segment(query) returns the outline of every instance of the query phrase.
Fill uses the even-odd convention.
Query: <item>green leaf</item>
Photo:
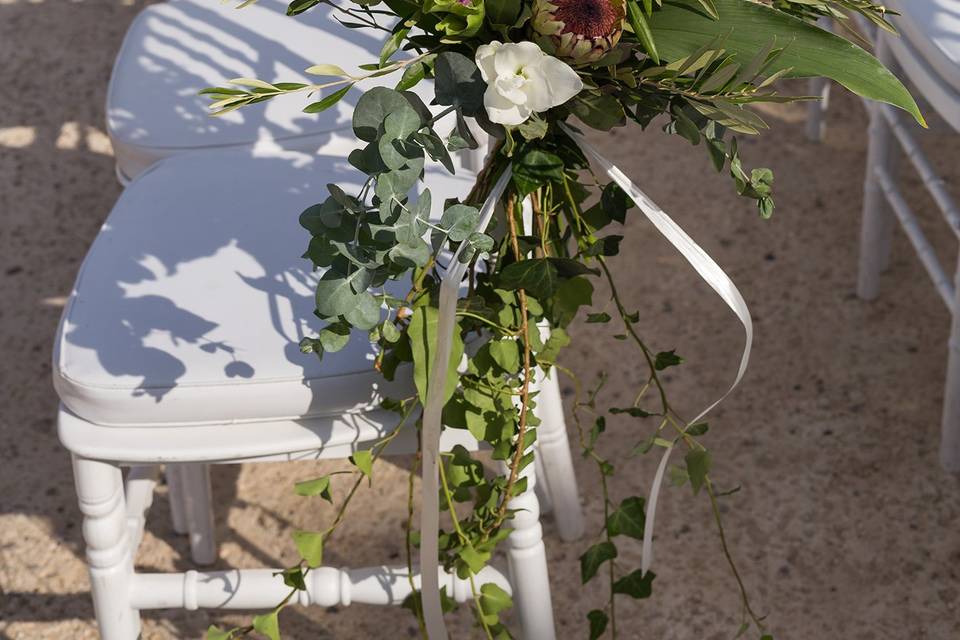
[[[556,326],[565,327],[573,320],[581,306],[588,306],[592,304],[593,285],[588,279],[577,277],[562,282],[559,286],[553,299],[553,321]]]
[[[355,135],[360,139],[366,142],[372,142],[377,140],[380,127],[389,113],[407,108],[412,108],[406,98],[400,92],[384,87],[373,87],[364,93],[359,99],[353,113],[353,127]]]
[[[302,110],[306,113],[318,113],[326,110],[338,103],[349,91],[353,85],[351,84],[339,90],[324,97],[320,100],[310,104]]]
[[[709,451],[701,449],[696,449],[688,452],[685,457],[687,474],[695,494],[699,493],[711,468],[712,461]]]
[[[625,115],[623,107],[615,97],[609,94],[595,94],[587,92],[583,92],[569,103],[571,112],[586,125],[597,130],[608,131],[625,123]]]
[[[612,542],[604,541],[591,546],[580,558],[582,583],[585,584],[594,577],[602,564],[617,557],[617,548]]]
[[[523,197],[550,181],[562,181],[564,176],[563,172],[564,166],[563,160],[557,155],[537,149],[528,152],[518,159],[513,168],[513,180],[519,191],[519,196]]]
[[[476,575],[489,561],[491,556],[491,552],[479,551],[472,545],[468,541],[458,554],[460,559],[469,572],[468,574],[460,577],[465,578],[471,574]]]
[[[372,465],[373,461],[372,452],[369,450],[357,450],[349,458],[350,462],[360,470],[366,477],[372,477]]]
[[[348,343],[350,339],[351,329],[348,324],[340,322],[328,326],[321,330],[318,337],[325,352],[333,353],[342,350]]]
[[[351,77],[347,72],[337,65],[333,64],[318,64],[310,67],[304,71],[308,74],[322,76],[331,76],[347,78]]]
[[[679,365],[683,363],[684,359],[676,354],[674,349],[670,351],[657,353],[655,359],[655,369],[659,371],[670,367]]]
[[[286,12],[288,16],[295,16],[323,2],[323,0],[293,0],[288,6]]]
[[[485,0],[485,10],[487,19],[491,25],[506,26],[513,26],[515,23],[520,13],[522,5],[520,0]]]
[[[628,0],[627,5],[627,14],[629,22],[637,38],[647,53],[655,64],[660,65],[660,60],[654,38],[646,19],[637,3],[637,0]]]
[[[424,401],[427,397],[427,393],[437,340],[438,310],[431,306],[422,306],[415,309],[408,328],[414,365],[414,378],[419,397]],[[457,370],[463,351],[463,343],[458,324],[454,329],[453,344],[449,362],[447,382],[445,390],[444,405],[456,388],[459,377]]]
[[[205,636],[205,640],[231,640],[234,636],[236,629],[222,630],[214,625],[208,626]]]
[[[497,614],[512,607],[513,603],[511,595],[494,583],[485,583],[480,588],[480,600],[481,606],[485,614]]]
[[[370,281],[370,274],[364,269],[354,269],[349,275],[343,276],[331,270],[325,273],[318,282],[316,288],[316,302],[317,310],[323,317],[335,317],[348,312],[355,306],[358,295],[357,288],[364,292]]]
[[[322,565],[323,553],[323,534],[319,532],[297,530],[293,532],[293,538],[299,554],[301,558],[305,561],[310,568],[315,568]]]
[[[560,351],[571,343],[571,339],[567,333],[560,327],[555,327],[544,345],[537,353],[537,359],[547,363],[555,363]]]
[[[283,578],[284,584],[289,587],[301,591],[306,591],[307,589],[303,570],[301,566],[297,566],[283,570],[280,574]]]
[[[652,583],[656,576],[653,572],[649,571],[645,573],[638,569],[616,581],[613,586],[613,593],[618,594],[624,594],[637,599],[649,598],[652,593]]]
[[[600,312],[598,313],[592,313],[588,314],[586,322],[589,323],[607,323],[611,320],[611,316],[605,312]]]
[[[486,86],[474,61],[463,54],[451,51],[445,51],[437,56],[434,69],[435,77],[435,95],[437,104],[445,106],[455,106],[465,114],[471,116],[483,111],[483,96]]]
[[[520,368],[520,357],[518,343],[514,340],[508,338],[501,340],[494,340],[489,343],[489,352],[494,361],[503,369],[510,374],[516,373]]]
[[[265,636],[270,640],[280,640],[279,620],[278,619],[279,610],[274,610],[268,613],[254,616],[252,623],[253,629]]]
[[[643,539],[645,516],[645,501],[642,497],[633,496],[625,499],[621,502],[619,508],[608,516],[606,524],[608,532],[611,536],[625,535],[639,540]]]
[[[506,289],[514,290],[523,289],[531,295],[539,299],[546,299],[552,296],[556,291],[560,281],[559,275],[553,264],[547,258],[538,258],[512,263],[503,269],[500,275],[500,286]]]
[[[610,413],[615,415],[618,414],[626,414],[632,417],[643,418],[649,417],[652,415],[656,415],[637,407],[627,407],[625,408],[613,408],[609,409]]]
[[[300,496],[307,497],[312,497],[319,496],[332,503],[332,497],[330,491],[330,476],[323,476],[312,480],[302,481],[295,484],[295,493]]]
[[[921,125],[926,126],[917,104],[902,83],[874,57],[853,43],[783,12],[749,0],[714,0],[719,19],[715,19],[702,10],[699,0],[665,0],[662,9],[653,13],[648,22],[662,58],[669,61],[679,60],[695,53],[716,38],[730,60],[745,65],[772,40],[784,49],[763,72],[768,75],[784,70],[787,77],[826,77],[832,79],[858,95],[894,105],[912,114]]]
[[[587,615],[589,623],[589,640],[596,640],[603,635],[608,625],[609,619],[606,613],[601,610],[591,610]]]
[[[440,226],[447,230],[449,239],[455,242],[461,242],[467,239],[472,233],[476,232],[480,222],[480,217],[479,210],[474,207],[460,204],[454,204],[446,209],[441,217]]]

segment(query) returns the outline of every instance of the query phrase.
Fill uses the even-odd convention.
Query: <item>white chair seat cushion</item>
[[[960,92],[960,3],[956,0],[896,0],[888,4],[902,15],[891,18],[893,23],[914,48],[955,92]]]
[[[233,1],[224,3],[217,0],[175,0],[148,6],[132,23],[115,63],[107,96],[107,124],[122,179],[131,179],[163,157],[199,148],[254,145],[279,145],[286,149],[335,155],[354,143],[350,129],[353,108],[362,92],[355,88],[337,106],[319,114],[306,114],[301,111],[313,99],[304,94],[282,97],[214,118],[209,115],[210,99],[197,93],[208,86],[222,86],[228,79],[244,77],[275,81],[313,83],[337,80],[305,75],[304,70],[317,63],[335,63],[351,74],[363,73],[357,65],[376,61],[383,42],[367,31],[349,30],[332,20],[329,7],[320,5],[295,18],[284,15],[288,0],[262,0],[239,11]],[[364,82],[364,89],[380,84],[392,87],[399,79],[399,73]]]
[[[299,257],[310,235],[297,224],[301,210],[326,198],[326,183],[336,182],[350,192],[361,175],[340,159],[324,157],[290,159],[258,157],[235,150],[186,154],[164,160],[127,187],[88,253],[63,317],[54,356],[54,383],[64,404],[78,416],[95,424],[120,426],[206,424],[324,416],[367,410],[386,397],[413,393],[409,372],[399,372],[395,383],[387,384],[373,368],[374,353],[365,335],[354,335],[346,349],[323,357],[301,353],[297,344],[325,324],[314,316],[313,284],[317,276],[308,261]],[[427,175],[436,210],[445,198],[465,195],[473,177],[450,177],[440,170]]]

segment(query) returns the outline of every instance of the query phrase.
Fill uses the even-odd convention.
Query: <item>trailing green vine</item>
[[[685,447],[684,463],[670,468],[670,480],[708,495],[723,554],[741,594],[741,635],[752,630],[762,639],[772,639],[751,604],[724,531],[710,450],[701,443],[708,424],[684,422],[669,402],[660,372],[684,362],[674,351],[653,351],[639,335],[640,313],[630,311],[616,287],[608,261],[621,252],[619,232],[635,202],[616,183],[603,183],[591,169],[571,126],[607,131],[633,123],[646,130],[657,121],[665,132],[703,146],[717,171],[728,171],[737,193],[755,202],[763,218],[774,213],[771,171],[744,168],[736,136],[759,134],[767,126],[751,105],[797,99],[777,93],[777,79],[794,76],[824,75],[865,96],[894,104],[923,119],[905,88],[866,51],[811,24],[824,17],[844,21],[854,12],[888,29],[883,8],[867,0],[385,0],[365,0],[346,6],[321,0],[294,0],[287,11],[293,16],[325,3],[345,28],[371,30],[386,37],[379,57],[354,74],[332,64],[316,64],[306,72],[335,80],[318,83],[273,83],[246,77],[207,91],[216,115],[291,94],[309,94],[308,114],[331,109],[362,84],[375,83],[358,97],[352,113],[353,131],[360,143],[346,158],[363,180],[354,194],[332,183],[324,200],[303,212],[299,221],[311,238],[304,255],[317,272],[316,313],[327,325],[301,342],[301,350],[321,356],[344,349],[354,331],[366,332],[377,351],[374,367],[388,380],[412,374],[416,396],[384,401],[383,407],[396,412],[399,426],[370,449],[353,453],[353,484],[328,529],[293,535],[302,561],[277,575],[291,590],[282,602],[244,627],[208,631],[208,638],[229,639],[255,632],[279,639],[279,614],[306,585],[305,577],[322,563],[322,552],[378,458],[402,429],[419,429],[438,340],[440,284],[456,256],[468,270],[457,306],[442,418],[444,428],[464,430],[485,446],[504,472],[491,472],[478,457],[460,445],[442,455],[439,470],[441,505],[450,522],[439,533],[439,559],[444,569],[470,584],[477,631],[488,638],[512,638],[501,614],[513,604],[507,592],[477,578],[511,530],[511,501],[528,491],[526,469],[534,460],[538,426],[535,375],[570,374],[557,360],[571,339],[566,330],[583,311],[594,307],[594,281],[606,282],[622,331],[613,337],[633,344],[650,370],[630,405],[602,410],[596,405],[604,377],[585,396],[578,380],[573,411],[581,451],[598,469],[603,502],[603,522],[579,560],[584,584],[602,573],[609,584],[606,606],[586,612],[590,640],[618,636],[617,598],[650,599],[656,574],[618,565],[620,545],[644,538],[646,501],[638,495],[614,501],[615,466],[600,452],[609,413],[657,424],[634,447],[631,454]],[[469,194],[438,203],[423,178],[429,162],[455,173],[459,151],[488,149]],[[424,638],[423,595],[415,590],[415,475],[423,462],[418,454],[408,482],[405,554],[412,595],[406,601]],[[510,181],[491,224],[481,229],[481,209],[499,178],[510,171]],[[330,500],[331,475],[297,483],[298,494]],[[615,319],[605,311],[586,311],[587,323],[610,323]],[[447,593],[441,593],[445,611],[455,606]],[[656,393],[657,408],[645,405],[649,393]],[[592,426],[584,425],[582,412],[592,413]]]

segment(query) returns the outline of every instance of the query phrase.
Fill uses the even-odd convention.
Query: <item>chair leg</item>
[[[538,454],[543,472],[540,478],[546,486],[546,493],[549,497],[560,537],[565,541],[576,540],[582,536],[584,529],[583,515],[567,432],[558,380],[558,374],[555,370],[548,378],[538,371],[537,415],[542,420],[538,430]]]
[[[808,106],[808,114],[806,126],[806,138],[813,142],[822,142],[825,136],[826,128],[826,122],[825,115],[829,107],[829,101],[831,86],[830,82],[824,78],[814,78],[809,81],[808,88],[809,95],[820,99],[811,101]]]
[[[867,156],[861,232],[859,270],[857,293],[863,299],[869,300],[878,296],[880,273],[889,266],[891,244],[895,218],[876,179],[875,168],[884,167],[893,176],[897,142],[893,138],[891,129],[878,104],[870,106],[869,144]],[[877,46],[877,56],[886,64],[892,64],[892,57],[884,37],[880,37]]]
[[[509,508],[516,511],[512,521],[513,531],[507,540],[508,548],[507,552],[516,609],[519,613],[523,638],[527,640],[554,640],[556,636],[545,546],[542,537],[539,505],[535,491],[536,478],[535,465],[530,465],[523,471],[528,483],[525,491],[510,501]]]
[[[949,473],[960,473],[960,314],[959,310],[955,310],[952,316],[952,324],[948,347],[949,348],[945,394],[942,421],[940,452],[940,460],[942,468]],[[960,264],[956,275],[955,286],[960,284]]]
[[[209,464],[192,463],[180,465],[179,471],[184,513],[188,529],[192,559],[197,565],[208,565],[214,563],[218,557],[215,536],[209,470]]]
[[[167,464],[164,471],[168,488],[168,497],[170,505],[172,528],[178,534],[186,536],[189,532],[185,511],[185,501],[181,475],[181,464]]]
[[[140,613],[129,604],[133,577],[133,561],[128,532],[122,474],[120,468],[112,464],[75,457],[73,463],[76,489],[80,509],[83,515],[83,536],[86,544],[93,602],[101,638],[105,640],[136,640],[140,631]]]

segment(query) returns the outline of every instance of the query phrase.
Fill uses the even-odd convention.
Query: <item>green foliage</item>
[[[855,12],[888,29],[882,8],[867,0],[628,0],[620,44],[595,61],[575,65],[584,89],[570,100],[509,127],[491,122],[484,103],[495,99],[473,59],[480,44],[529,40],[532,0],[356,0],[330,8],[344,28],[372,30],[383,45],[358,76],[322,62],[306,70],[319,83],[282,83],[243,77],[204,91],[216,115],[292,94],[311,95],[303,111],[320,114],[361,89],[351,117],[358,146],[346,157],[362,186],[350,194],[335,184],[299,217],[309,237],[303,256],[316,271],[315,313],[326,324],[300,341],[301,350],[321,356],[345,349],[355,331],[365,332],[376,353],[373,365],[389,381],[412,370],[415,394],[382,402],[405,419],[420,414],[437,351],[439,285],[455,253],[468,274],[462,284],[443,400],[443,427],[467,430],[509,468],[505,474],[491,473],[462,446],[443,454],[440,469],[445,530],[440,531],[440,561],[462,578],[476,577],[511,531],[509,500],[527,489],[522,471],[533,462],[538,429],[537,392],[529,387],[536,366],[552,375],[566,374],[562,350],[571,343],[569,328],[582,313],[588,323],[615,324],[625,357],[649,365],[636,396],[605,410],[596,403],[605,378],[583,400],[577,380],[574,413],[583,456],[595,464],[603,495],[604,516],[600,533],[579,559],[584,584],[604,571],[610,598],[605,607],[587,613],[590,640],[616,634],[616,595],[650,598],[655,575],[625,568],[618,552],[644,538],[645,499],[631,495],[615,503],[610,486],[629,462],[604,458],[605,436],[615,424],[639,431],[631,455],[671,447],[685,447],[684,464],[669,467],[669,481],[708,495],[721,533],[720,511],[711,479],[712,457],[698,439],[708,434],[706,422],[688,425],[672,409],[660,374],[684,361],[674,351],[654,352],[640,339],[641,312],[624,306],[606,263],[622,251],[623,230],[634,201],[618,186],[601,181],[560,123],[573,121],[602,132],[634,122],[645,130],[659,117],[664,131],[703,148],[713,169],[728,174],[737,193],[754,201],[765,219],[775,211],[771,170],[744,166],[736,136],[760,134],[768,127],[751,106],[793,100],[776,92],[778,78],[824,74],[862,95],[895,104],[923,120],[903,86],[871,56],[844,39],[812,24],[823,15],[841,22]],[[400,428],[370,448],[353,453],[353,484],[326,530],[294,532],[299,564],[277,572],[291,594],[271,612],[254,618],[250,627],[207,630],[211,640],[229,640],[254,631],[272,640],[279,637],[278,613],[305,584],[308,572],[322,564],[324,547],[357,489],[372,482],[373,462]],[[421,184],[431,162],[455,172],[454,153],[480,147],[480,128],[495,140],[470,193],[442,203]],[[473,586],[476,621],[487,638],[510,638],[502,614],[513,605],[507,592],[491,583]],[[480,228],[480,207],[509,163],[513,174],[489,229]],[[296,483],[296,494],[333,501],[330,475]],[[747,629],[765,633],[734,567]],[[324,3],[320,0],[292,0],[286,12],[295,16]],[[410,90],[432,80],[432,109]],[[415,591],[403,605],[421,617],[421,594]],[[407,525],[408,565],[420,536]],[[392,73],[391,88],[363,84]],[[593,413],[587,425],[580,424],[579,410]],[[593,276],[603,276],[607,283],[595,291]],[[456,605],[442,592],[444,612]],[[610,291],[610,300],[594,300],[598,291]],[[407,512],[412,523],[415,502],[411,493]],[[607,420],[605,412],[638,420]],[[734,565],[723,535],[724,558]]]
[[[581,581],[585,584],[593,578],[603,563],[614,559],[618,555],[616,546],[611,542],[607,541],[603,541],[591,546],[585,553],[580,556],[581,577]]]

